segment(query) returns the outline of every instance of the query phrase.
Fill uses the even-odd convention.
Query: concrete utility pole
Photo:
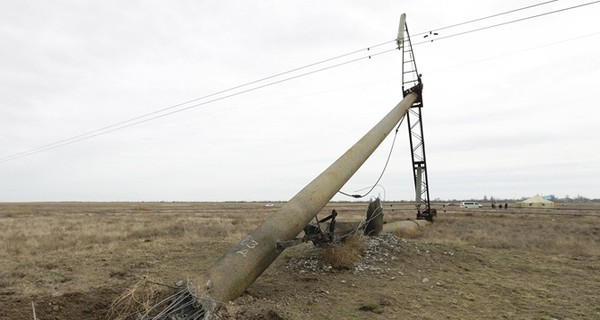
[[[208,316],[218,309],[220,303],[236,299],[262,274],[281,253],[284,249],[277,249],[277,242],[293,240],[364,163],[405,115],[407,111],[418,99],[422,88],[420,83],[373,128],[337,160],[258,227],[251,233],[234,246],[223,256],[210,267],[205,277],[206,282],[197,288],[199,295],[197,299]]]

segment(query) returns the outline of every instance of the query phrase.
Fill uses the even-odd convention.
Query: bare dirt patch
[[[519,211],[515,208],[504,210],[481,209],[465,210],[452,207],[438,209],[439,217],[433,225],[409,239],[387,234],[366,240],[359,260],[339,269],[323,258],[324,250],[305,244],[290,248],[239,298],[224,307],[220,317],[227,319],[483,319],[589,319],[600,318],[600,248],[600,205],[579,206],[571,204],[553,209]],[[129,287],[146,277],[168,284],[197,277],[231,246],[277,209],[279,204],[266,208],[263,203],[40,203],[36,204],[0,204],[0,319],[32,319],[31,301],[35,304],[38,319],[106,319],[111,303]],[[339,220],[357,221],[364,217],[366,203],[332,203],[323,210],[323,216],[334,208],[340,213]],[[413,208],[411,204],[387,203],[384,207],[387,220],[413,218]]]

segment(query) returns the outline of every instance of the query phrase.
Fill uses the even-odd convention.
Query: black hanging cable
[[[370,194],[379,183],[385,172],[391,157],[392,153],[398,133],[400,127],[405,117],[405,115],[400,121],[395,131],[394,136],[390,150],[385,163],[382,171],[375,183],[372,186],[369,191],[362,195],[358,194],[351,194],[344,192],[340,190],[337,192],[339,193],[346,196],[356,198],[361,198],[365,197]]]

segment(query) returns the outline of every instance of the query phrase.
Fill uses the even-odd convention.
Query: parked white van
[[[477,202],[461,202],[460,207],[461,208],[480,208],[483,206]]]

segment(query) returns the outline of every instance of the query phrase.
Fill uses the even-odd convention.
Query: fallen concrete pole
[[[408,234],[416,232],[421,228],[432,223],[426,220],[403,220],[399,221],[389,222],[383,225],[382,232],[387,233],[392,233],[396,232],[401,233]]]
[[[208,317],[216,310],[221,303],[233,300],[238,297],[261,275],[281,253],[283,249],[277,249],[277,243],[281,241],[288,241],[296,238],[307,224],[311,221],[352,176],[369,157],[393,129],[417,99],[421,88],[416,86],[415,91],[410,93],[375,126],[353,146],[337,160],[251,233],[234,246],[209,268],[204,279],[203,287],[197,288],[197,298]]]

